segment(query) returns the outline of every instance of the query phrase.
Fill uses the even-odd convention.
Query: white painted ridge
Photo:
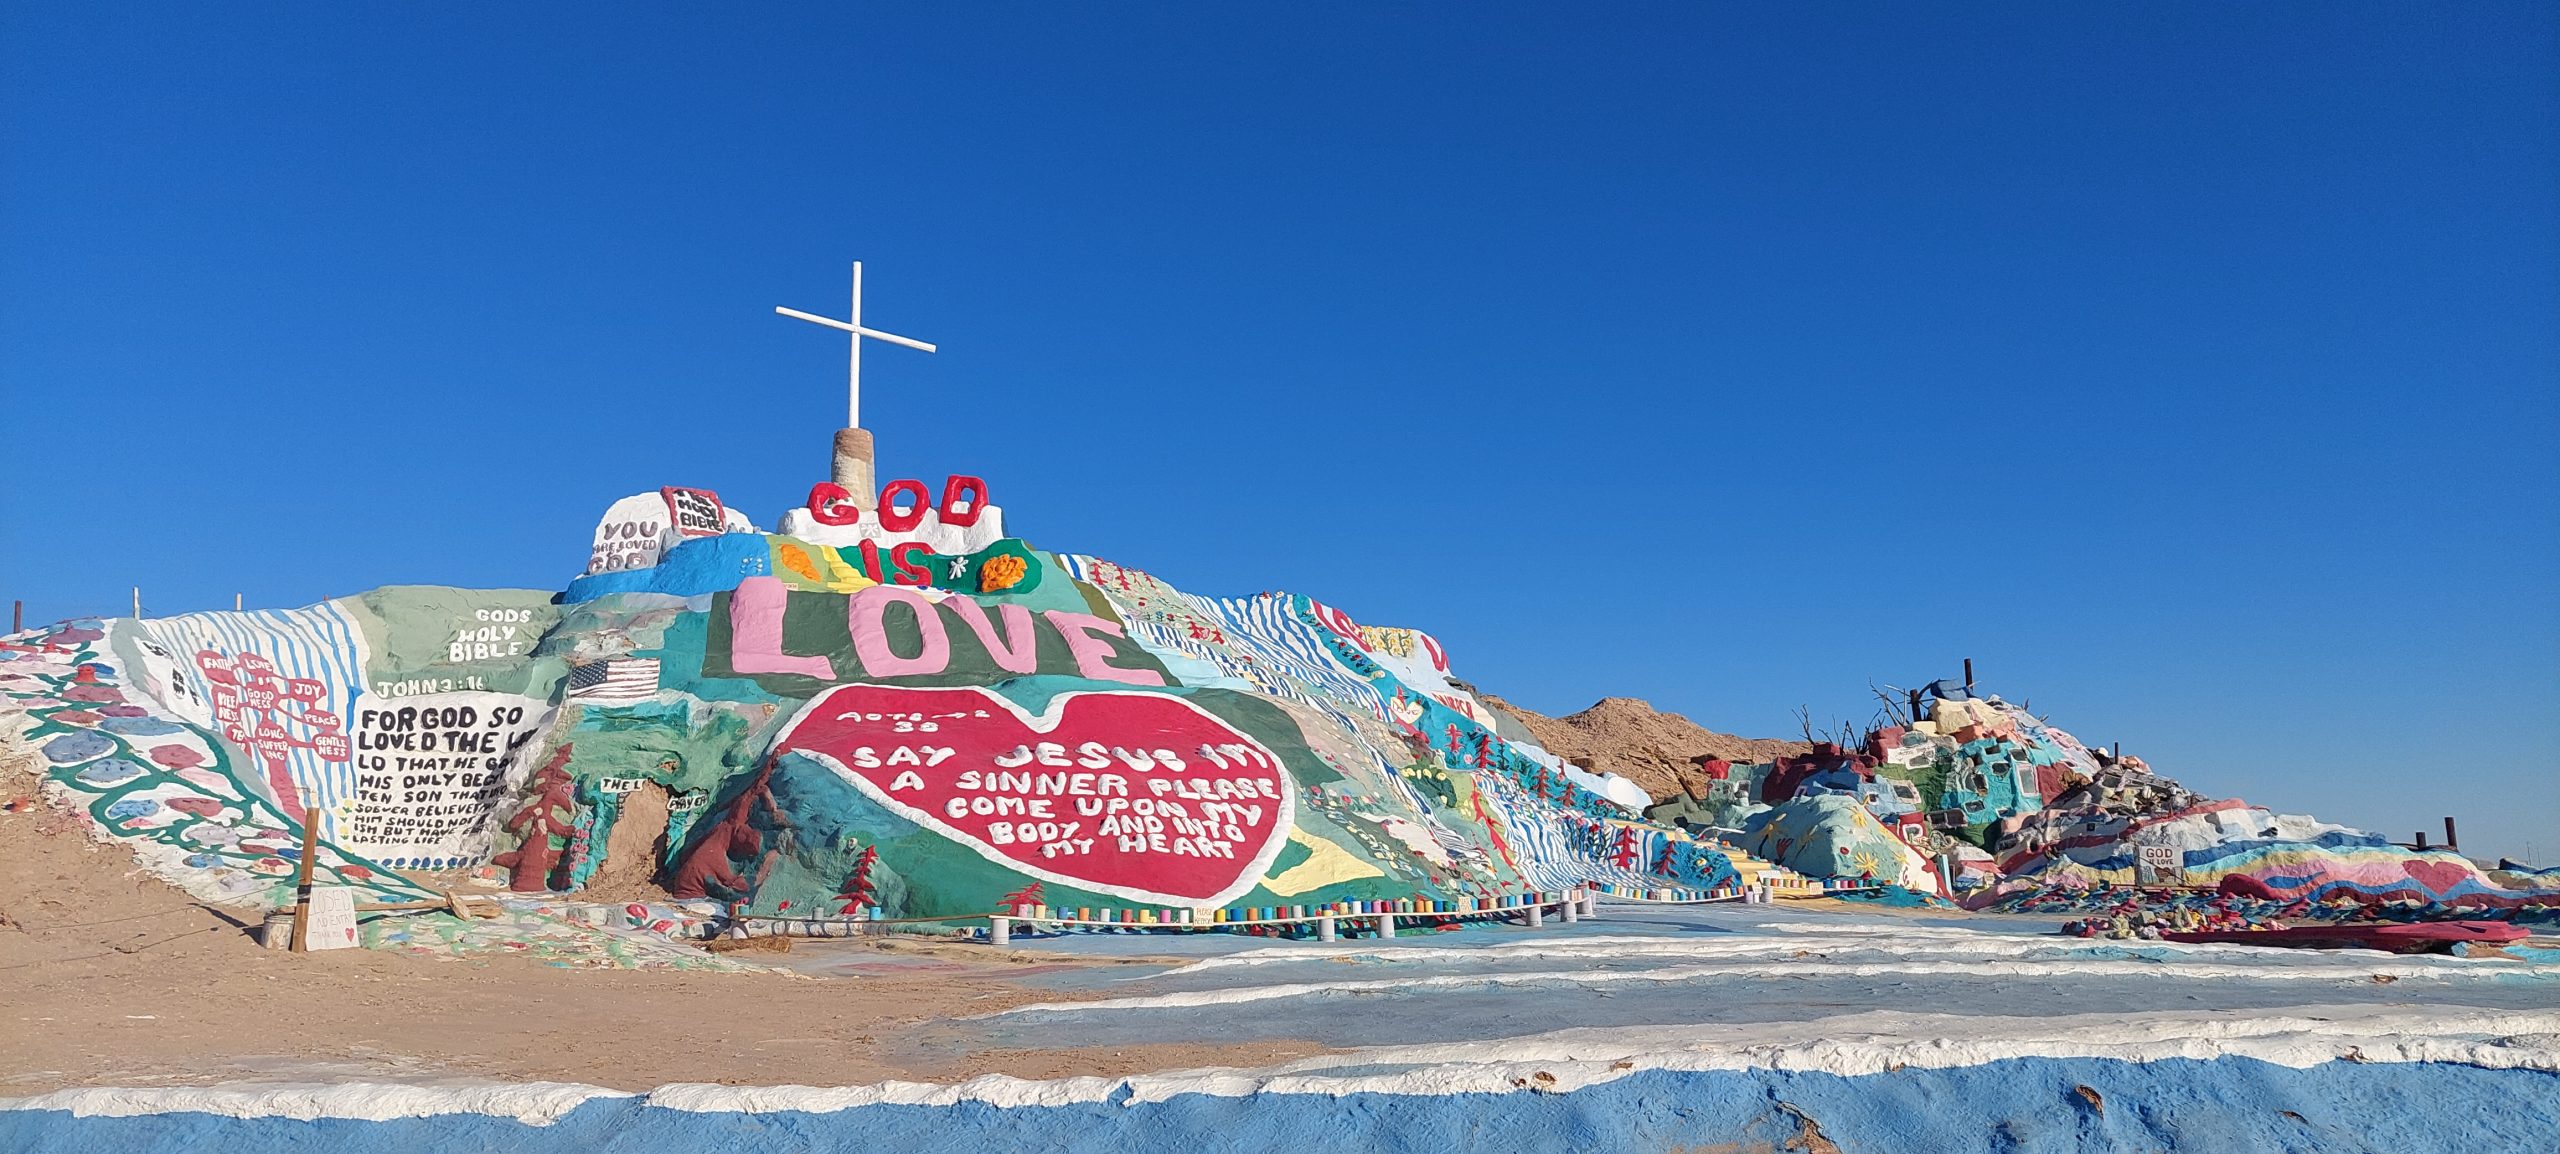
[[[1076,1014],[1218,1006],[1327,995],[1392,995],[1421,990],[1484,989],[1547,985],[1586,986],[1676,982],[1708,978],[1865,978],[1958,975],[1977,978],[2040,978],[2062,975],[2190,981],[2271,980],[2352,983],[2419,981],[2453,984],[2514,978],[2560,979],[2560,964],[2512,963],[2494,968],[2454,969],[2400,961],[2378,961],[2355,965],[2278,966],[2167,962],[2137,959],[2000,959],[1960,958],[1855,962],[1795,958],[1712,962],[1638,970],[1585,969],[1447,974],[1340,981],[1284,983],[1070,1002],[1033,1003],[976,1016],[972,1020],[1041,1013]]]
[[[855,1087],[668,1085],[645,1096],[648,1106],[695,1112],[832,1112],[873,1105],[1052,1107],[1110,1100],[1125,1090],[1131,1103],[1161,1101],[1181,1095],[1433,1095],[1577,1090],[1645,1071],[1796,1070],[1859,1076],[1907,1068],[1953,1068],[2019,1058],[2130,1060],[2247,1058],[2299,1068],[2344,1059],[2370,1063],[2438,1062],[2560,1073],[2560,1012],[2445,1011],[2421,1006],[2313,1006],[2246,1018],[2218,1012],[2009,1017],[1891,1012],[1845,1015],[1814,1021],[1575,1029],[1493,1041],[1368,1048],[1308,1058],[1260,1070],[1202,1069],[1126,1077],[1031,1080],[991,1074],[953,1085],[895,1081]],[[83,1117],[199,1112],[235,1117],[337,1118],[378,1121],[468,1112],[546,1126],[589,1100],[635,1096],[596,1087],[557,1083],[347,1083],[71,1090],[0,1102],[0,1110],[66,1110]]]
[[[345,1083],[235,1083],[201,1087],[71,1088],[26,1098],[0,1099],[0,1110],[64,1110],[78,1117],[125,1117],[166,1113],[204,1113],[239,1118],[277,1117],[309,1121],[323,1118],[380,1121],[463,1113],[512,1118],[531,1125],[547,1125],[592,1099],[636,1096],[626,1092],[573,1083],[537,1082],[392,1083],[349,1082]]]

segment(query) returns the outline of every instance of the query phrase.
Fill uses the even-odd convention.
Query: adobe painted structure
[[[1731,885],[1735,871],[1717,848],[1635,814],[1647,799],[1624,780],[1592,776],[1497,728],[1427,633],[1366,626],[1303,595],[1193,598],[1138,570],[1009,538],[983,480],[953,477],[935,502],[912,480],[858,502],[828,482],[766,534],[706,490],[674,488],[613,503],[581,575],[562,592],[393,587],[296,610],[72,622],[8,640],[0,685],[51,785],[171,879],[208,898],[252,902],[278,898],[305,815],[318,824],[322,879],[412,897],[400,873],[496,865],[517,891],[577,891],[606,869],[754,915],[893,918],[978,915],[1027,898],[1055,908],[1282,906],[1413,899],[1469,903],[1582,886]]]
[[[647,880],[738,913],[784,918],[960,918],[1024,905],[1204,911],[1412,900],[1468,907],[1572,888],[1729,888],[1761,858],[1800,872],[1986,901],[2023,890],[2139,883],[2226,888],[2258,899],[2544,918],[2560,900],[2560,877],[2394,846],[2378,836],[2202,797],[1967,686],[1939,682],[1849,748],[1828,745],[1766,765],[1707,764],[1712,790],[1663,802],[1554,757],[1453,677],[1446,649],[1427,632],[1369,626],[1301,594],[1195,597],[1135,568],[1010,537],[984,479],[955,475],[938,488],[903,479],[858,497],[831,480],[768,534],[709,490],[673,487],[613,502],[596,530],[585,572],[559,592],[396,586],[299,609],[69,622],[0,641],[0,718],[61,798],[171,881],[212,900],[272,904],[289,886],[302,822],[318,824],[321,880],[416,898],[408,872],[497,867],[517,892],[580,892],[596,879]]]

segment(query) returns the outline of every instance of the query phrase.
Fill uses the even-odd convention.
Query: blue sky
[[[842,343],[770,308],[840,309],[849,260],[866,260],[869,321],[943,346],[867,355],[865,410],[889,475],[984,474],[1021,536],[1151,569],[1191,592],[1306,591],[1367,620],[1432,629],[1480,685],[1550,713],[1625,694],[1746,734],[1870,716],[1869,683],[1919,684],[1974,658],[1986,686],[2198,787],[2407,835],[2453,813],[2471,851],[2560,857],[2560,754],[2560,11],[2544,5],[1492,5],[765,9],[727,18],[651,8],[9,6],[0,41],[0,371],[10,429],[0,588],[38,619],[121,609],[138,582],[149,612],[303,603],[394,582],[557,587],[580,568],[593,520],[613,498],[670,483],[712,487],[766,523],[820,479],[841,409]]]

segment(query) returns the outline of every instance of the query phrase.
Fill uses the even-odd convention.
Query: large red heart
[[[1261,743],[1179,696],[1121,691],[1062,693],[1036,718],[999,694],[977,687],[936,688],[842,684],[814,697],[778,736],[775,749],[816,759],[887,807],[978,852],[990,861],[1051,881],[1151,904],[1216,906],[1250,891],[1276,856],[1292,820],[1292,788],[1277,756]]]
[[[2424,887],[2430,897],[2441,899],[2452,894],[2464,882],[2474,878],[2476,872],[2457,862],[2419,858],[2410,858],[2405,861],[2404,870],[2410,878]]]

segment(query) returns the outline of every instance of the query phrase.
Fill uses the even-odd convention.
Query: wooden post
[[[314,866],[318,848],[316,832],[317,813],[306,807],[296,885],[296,897],[290,942],[292,952],[307,952],[307,945]]]
[[[2445,848],[2452,851],[2459,852],[2455,821],[2451,815],[2443,818],[2445,835]]]
[[[2416,831],[2413,849],[2423,852],[2430,848],[2425,830]]]
[[[13,605],[13,618],[12,633],[23,632],[23,610],[24,604],[23,600],[14,600]]]
[[[1915,723],[1921,719],[1921,693],[1918,689],[1908,690],[1908,702],[1911,722]]]
[[[1972,660],[1966,657],[1963,661],[1963,685],[1968,690],[1972,689],[1975,680]]]

